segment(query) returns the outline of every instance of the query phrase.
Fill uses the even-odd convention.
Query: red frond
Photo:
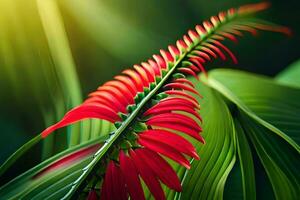
[[[185,138],[190,136],[203,143],[206,143],[201,135],[202,130],[201,125],[202,119],[198,111],[200,108],[199,103],[193,95],[201,96],[195,88],[194,84],[185,77],[192,76],[198,79],[198,73],[202,72],[207,75],[204,66],[207,62],[219,57],[224,61],[227,55],[237,64],[236,56],[222,43],[225,38],[237,43],[237,38],[247,31],[256,36],[257,30],[266,30],[290,34],[290,30],[284,27],[274,26],[264,22],[245,17],[248,14],[262,10],[269,6],[265,2],[260,4],[248,5],[235,9],[230,9],[210,18],[201,25],[197,25],[194,30],[189,30],[183,39],[177,40],[176,45],[168,45],[168,51],[160,49],[160,54],[153,55],[153,59],[143,62],[139,65],[134,65],[132,69],[123,70],[122,75],[115,76],[113,80],[108,82],[89,95],[89,98],[66,114],[61,121],[48,128],[40,134],[45,137],[57,129],[87,118],[95,118],[105,120],[114,123],[117,129],[121,125],[123,129],[118,129],[118,134],[110,134],[111,140],[107,140],[108,149],[112,144],[120,154],[115,155],[111,151],[107,151],[108,156],[104,155],[108,164],[101,192],[101,199],[128,199],[128,195],[133,199],[145,199],[140,178],[143,180],[156,199],[166,199],[160,181],[170,188],[181,192],[180,181],[172,168],[162,156],[168,157],[186,168],[190,168],[190,163],[187,156],[199,159],[196,151],[192,144]],[[142,130],[135,128],[136,123],[142,124]],[[91,190],[89,199],[95,198],[95,193]],[[135,135],[133,137],[128,137],[122,133]],[[243,20],[236,20],[241,15]],[[184,133],[184,137],[179,135]]]

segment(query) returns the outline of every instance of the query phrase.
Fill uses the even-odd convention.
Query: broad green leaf
[[[241,171],[242,179],[243,191],[244,199],[255,199],[256,195],[255,182],[255,176],[253,160],[251,150],[246,137],[245,133],[241,124],[235,119],[234,121],[236,133],[237,142],[237,150],[239,158]]]
[[[250,138],[253,145],[262,163],[270,181],[271,182],[276,199],[297,199],[298,195],[300,191],[300,171],[298,166],[300,166],[300,156],[298,152],[290,145],[286,141],[281,139],[277,134],[275,134],[270,130],[255,121],[244,114],[242,114],[241,118],[241,123]]]
[[[252,150],[255,150],[272,186],[276,199],[294,199],[296,193],[299,193],[299,173],[299,169],[294,166],[299,166],[300,161],[299,146],[299,138],[300,94],[300,90],[278,84],[274,81],[268,78],[237,71],[229,70],[215,70],[210,73],[209,77],[208,84],[217,90],[238,107],[231,110],[235,118],[235,124],[237,132],[237,140],[238,152],[242,152],[239,156],[242,162],[246,163],[244,171],[242,174],[244,189],[244,194],[249,194],[243,198],[250,197],[249,190],[255,191],[253,180],[249,179],[253,174],[253,168],[251,152],[249,147],[253,146]],[[255,178],[259,178],[255,168]],[[239,110],[246,114],[239,115]],[[260,192],[256,196],[261,197]],[[252,139],[247,142],[247,138]],[[256,185],[261,185],[258,181]],[[256,188],[256,190],[261,190],[261,188]],[[243,172],[243,164],[241,168]],[[248,183],[248,187],[244,186]],[[250,170],[245,170],[250,167]]]
[[[193,160],[191,169],[186,171],[182,181],[183,187],[183,192],[179,195],[179,199],[222,199],[224,187],[226,179],[234,164],[236,159],[236,155],[235,140],[233,122],[231,115],[226,104],[222,99],[222,97],[213,90],[205,86],[198,82],[197,85],[197,90],[205,97],[200,102],[202,107],[201,112],[204,120],[203,125],[203,134],[206,141],[206,145],[200,145],[195,142],[196,147],[201,159],[199,160]]]
[[[278,74],[275,78],[278,82],[289,86],[296,87],[300,87],[300,60],[297,61],[293,63],[284,70]]]
[[[59,199],[63,197],[68,191],[71,188],[73,181],[77,179],[82,173],[82,169],[89,163],[93,156],[96,151],[98,150],[105,138],[106,137],[101,137],[83,144],[70,148],[65,151],[58,154],[48,159],[24,173],[9,182],[1,187],[0,188],[0,199],[37,199],[52,199],[55,195],[55,199]]]
[[[40,139],[42,139],[40,135],[38,135],[23,145],[15,152],[1,165],[0,170],[0,176],[2,176],[8,169],[10,167],[16,162],[16,160],[20,158],[26,152],[36,144],[42,140]]]
[[[223,199],[238,200],[244,199],[243,198],[244,194],[243,193],[243,186],[241,170],[240,164],[237,156],[237,159],[230,173],[227,178],[224,190]]]
[[[208,81],[210,86],[216,89],[245,112],[258,122],[262,124],[277,134],[289,143],[299,152],[300,136],[299,132],[300,128],[300,90],[298,89],[285,86],[278,84],[270,78],[239,71],[220,69],[222,70],[214,70],[210,72],[209,79]]]
[[[64,93],[66,101],[68,107],[73,107],[81,103],[82,98],[81,95],[81,90],[78,79],[74,62],[72,56],[64,26],[61,17],[56,1],[42,0],[38,0],[37,3],[38,10],[45,33],[49,46],[51,55],[53,59],[54,63],[57,67],[57,72],[60,83],[63,86],[62,89]],[[81,137],[84,141],[84,135],[80,135],[80,125],[78,124],[73,126],[72,132],[68,132],[69,141],[67,142],[71,145],[79,144]],[[85,129],[89,129],[89,125],[85,122],[83,125]]]

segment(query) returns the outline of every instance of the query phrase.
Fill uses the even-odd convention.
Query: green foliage
[[[201,100],[202,108],[201,113],[204,119],[204,134],[207,144],[203,146],[193,141],[202,159],[199,161],[193,160],[190,172],[172,163],[182,180],[184,190],[181,194],[166,189],[168,199],[186,199],[190,198],[201,199],[219,199],[223,197],[233,199],[273,198],[282,199],[296,199],[296,194],[300,192],[299,179],[299,159],[300,101],[299,80],[299,62],[276,78],[280,82],[294,87],[284,86],[268,78],[229,70],[217,70],[210,72],[207,81],[207,85],[203,85],[196,81],[198,90],[205,98]],[[15,92],[24,107],[32,104],[23,101],[25,96],[31,96],[30,101],[36,102],[41,117],[36,117],[38,124],[42,122],[47,126],[60,119],[67,110],[81,102],[81,90],[62,17],[55,1],[46,1],[38,1],[37,8],[27,8],[33,13],[33,17],[42,19],[36,24],[31,24],[29,19],[24,20],[35,29],[29,31],[17,25],[17,21],[24,17],[24,13],[17,14],[13,12],[15,5],[8,3],[4,9],[7,16],[2,15],[1,22],[14,15],[11,30],[6,27],[1,23],[1,55],[5,55],[4,63],[6,77],[11,83],[11,90]],[[108,134],[113,129],[110,123],[93,120],[67,129],[68,135],[64,129],[53,137],[46,140],[44,150],[44,158],[51,157],[16,178],[0,188],[0,199],[11,199],[23,197],[28,199],[49,197],[57,200],[69,191],[72,182],[80,176],[79,171],[87,165],[93,159],[91,154],[78,161],[36,177],[37,174],[57,160],[78,150],[102,141],[102,136]],[[157,38],[163,37],[140,30],[138,26],[133,26],[126,18],[122,24],[127,32],[121,34],[105,24],[105,21],[93,21],[100,12],[104,16],[112,16],[115,27],[119,27],[121,16],[113,15],[113,11],[102,7],[95,1],[89,4],[78,1],[71,2],[63,1],[59,5],[64,9],[84,27],[98,43],[106,46],[110,54],[123,59],[136,60],[136,56],[127,51],[127,46],[132,46],[136,40],[127,40],[126,35],[133,35],[144,43],[149,52]],[[17,161],[38,139],[34,139],[22,147],[5,163],[1,166],[0,175],[5,175],[7,169]],[[29,39],[30,34],[36,34],[38,38],[43,38],[43,42]],[[31,90],[22,91],[24,83],[32,86]],[[18,33],[15,38],[11,38],[9,31]],[[17,66],[27,66],[16,71],[12,70]],[[77,13],[78,8],[83,8],[84,12]],[[35,107],[31,106],[26,112],[30,112]],[[61,149],[70,148],[56,155]],[[34,51],[34,48],[43,50],[39,52]],[[40,69],[43,74],[36,74]],[[143,51],[140,56],[148,54]],[[120,51],[119,47],[126,48]],[[48,46],[44,49],[45,42]],[[114,38],[118,42],[112,42]]]
[[[281,83],[287,85],[296,87],[300,87],[300,77],[299,79],[300,71],[300,60],[298,60],[286,68],[286,69],[276,76],[276,80]]]
[[[92,159],[93,156],[96,151],[101,145],[105,138],[105,137],[94,139],[88,142],[82,144],[75,147],[72,147],[48,159],[19,176],[9,182],[1,187],[0,195],[0,199],[43,199],[47,198],[52,199],[58,199],[65,195],[69,191],[72,186],[72,183],[77,179],[80,174],[81,169],[85,167]],[[3,167],[1,167],[1,171],[4,171]]]
[[[299,104],[300,90],[295,88],[281,85],[272,79],[238,71],[221,69],[211,71],[206,81],[207,85],[200,84],[195,80],[198,89],[205,98],[201,102],[202,107],[201,112],[204,119],[204,135],[207,145],[200,145],[194,141],[202,160],[192,160],[192,170],[186,170],[176,164],[172,163],[182,181],[183,187],[183,192],[177,194],[169,190],[167,194],[168,199],[184,199],[188,198],[207,199],[220,199],[224,198],[237,199],[251,199],[256,198],[296,199],[300,186],[299,168],[300,162],[297,130],[299,130],[298,115]],[[45,174],[32,183],[32,177],[42,170],[52,162],[66,154],[92,143],[91,142],[66,151],[46,161],[7,184],[0,189],[0,194],[6,194],[6,199],[12,198],[15,194],[23,195],[28,198],[32,195],[48,195],[61,184],[66,186],[81,174],[75,171],[87,163],[86,159],[78,164],[51,172],[51,178]],[[72,171],[73,177],[59,180],[56,186],[52,182],[65,173],[69,173]],[[69,190],[61,187],[56,197],[63,196]],[[294,98],[282,98],[290,95]],[[266,184],[261,184],[263,178]]]

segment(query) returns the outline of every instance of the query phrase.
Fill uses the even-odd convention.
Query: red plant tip
[[[169,44],[168,49],[174,58],[181,53],[180,52],[178,49],[176,49],[178,48],[172,45],[170,45]]]
[[[290,28],[286,27],[282,27],[279,29],[282,29],[278,32],[281,32],[289,37],[293,36],[293,32]]]
[[[262,3],[250,4],[239,7],[238,12],[238,14],[248,14],[261,11],[268,9],[271,5],[271,3],[269,2],[260,2]]]

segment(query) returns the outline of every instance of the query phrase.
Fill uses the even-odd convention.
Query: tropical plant
[[[299,85],[292,87],[282,85],[268,78],[231,70],[213,70],[206,74],[203,65],[215,58],[227,59],[226,53],[236,64],[237,58],[222,42],[227,39],[236,42],[238,36],[242,36],[242,32],[249,32],[254,35],[260,30],[266,30],[290,34],[289,29],[254,18],[253,14],[268,7],[268,3],[261,3],[228,10],[212,17],[202,25],[198,25],[174,45],[169,46],[167,51],[162,50],[151,59],[123,72],[93,92],[86,101],[65,114],[62,120],[46,129],[18,150],[1,166],[0,175],[4,175],[9,168],[29,149],[57,129],[87,118],[95,118],[112,122],[102,124],[100,137],[92,137],[87,141],[55,155],[8,182],[0,188],[0,199],[68,199],[72,198],[107,199],[138,199],[152,198],[161,199],[205,199],[238,198],[251,199],[259,197],[282,199],[295,199],[300,190],[299,163],[299,108],[300,92]],[[263,187],[267,192],[261,194]],[[290,77],[289,74],[280,77]],[[201,126],[203,120],[203,131]]]

